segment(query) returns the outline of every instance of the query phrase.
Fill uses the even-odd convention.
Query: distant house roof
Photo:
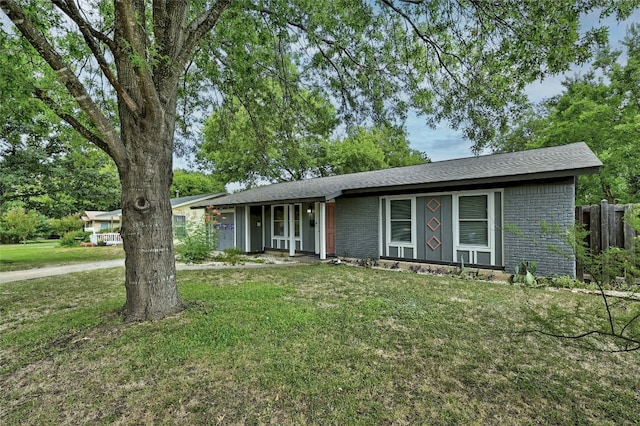
[[[214,199],[226,195],[225,192],[216,193],[200,195],[196,195],[174,198],[170,200],[172,208],[176,208],[180,207],[194,203]]]
[[[172,209],[190,205],[194,203],[202,202],[205,207],[211,204],[206,201],[218,198],[227,194],[224,192],[219,193],[215,193],[198,195],[187,196],[183,197],[173,198],[170,201]],[[102,213],[96,216],[96,220],[109,220],[112,216],[119,217],[122,213],[122,209],[118,209],[113,211],[107,212],[99,212]]]
[[[425,189],[433,190],[439,188],[526,181],[573,176],[597,172],[603,164],[584,142],[572,144],[510,153],[495,154],[443,161],[411,166],[319,178],[268,185],[221,197],[215,200],[215,206],[249,205],[278,202],[327,201],[343,195],[395,191],[407,191]],[[209,204],[197,203],[193,207],[203,207]]]

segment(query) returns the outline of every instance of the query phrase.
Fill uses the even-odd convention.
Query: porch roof
[[[509,153],[494,154],[443,161],[411,166],[326,177],[267,185],[221,197],[215,200],[216,207],[239,205],[253,205],[280,202],[280,203],[314,201],[327,201],[344,195],[396,191],[436,190],[440,188],[487,184],[494,184],[575,176],[582,174],[597,173],[602,163],[584,142],[567,145]],[[193,207],[202,207],[206,204],[195,203]]]

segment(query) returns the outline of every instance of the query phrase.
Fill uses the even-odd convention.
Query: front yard
[[[594,296],[499,284],[343,266],[318,265],[281,268],[179,272],[180,293],[190,307],[175,317],[156,322],[122,325],[116,313],[125,301],[121,269],[79,274],[0,285],[0,423],[7,424],[355,424],[638,424],[640,420],[640,352],[616,353],[594,352],[580,343],[522,331],[553,324],[569,334],[604,325],[602,300]],[[628,316],[639,313],[640,302],[614,300],[616,312]]]
[[[21,270],[41,267],[46,266],[55,266],[86,262],[108,260],[124,258],[124,252],[121,246],[93,247],[59,247],[58,240],[48,240],[35,243],[23,244],[6,244],[0,245],[0,272],[7,271]]]

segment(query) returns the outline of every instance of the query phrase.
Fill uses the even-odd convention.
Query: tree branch
[[[78,27],[92,53],[96,59],[100,68],[107,79],[123,102],[135,115],[140,110],[135,102],[117,80],[115,76],[112,72],[95,38],[97,38],[101,41],[106,43],[113,52],[116,47],[114,43],[106,36],[92,27],[81,15],[79,10],[73,0],[53,0],[53,3],[78,25]]]
[[[153,81],[151,69],[147,56],[148,41],[146,33],[140,26],[144,24],[145,15],[144,2],[127,0],[114,0],[117,27],[116,30],[117,35],[120,31],[124,40],[118,40],[116,35],[116,44],[130,50],[130,55],[119,55],[128,62],[128,68],[131,68],[137,79],[137,84],[143,98],[152,105],[159,105],[160,101],[159,96]],[[140,63],[133,64],[132,58],[137,58]]]
[[[602,352],[615,353],[636,351],[640,350],[640,340],[615,333],[604,332],[593,330],[575,335],[565,335],[547,332],[543,330],[535,329],[521,331],[523,334],[536,333],[551,337],[573,340],[578,340],[589,336],[596,335],[611,337],[624,341],[628,344],[634,345],[632,346],[626,346],[621,349],[606,350],[602,349],[596,349]]]
[[[80,107],[90,118],[102,136],[105,144],[109,147],[110,154],[116,163],[120,165],[125,163],[126,155],[122,142],[113,125],[99,109],[93,101],[85,88],[63,59],[53,48],[45,37],[27,16],[21,6],[15,0],[0,0],[0,7],[27,40],[39,53],[42,57],[56,73],[59,79],[74,98]]]
[[[214,27],[219,20],[222,14],[230,4],[232,0],[218,0],[208,11],[194,19],[188,26],[186,32],[187,36],[181,50],[177,55],[175,65],[178,69],[182,69],[189,60],[201,39]]]
[[[51,98],[47,96],[44,90],[32,85],[32,91],[35,97],[42,101],[46,105],[59,117],[66,122],[89,141],[105,152],[113,158],[112,154],[109,147],[104,140],[84,126],[76,117],[63,111],[59,104]]]
[[[450,52],[444,52],[440,46],[434,41],[421,31],[411,17],[397,7],[389,0],[382,0],[382,3],[399,15],[408,23],[416,35],[425,43],[430,46],[436,55],[439,64],[454,82],[465,89],[466,87],[449,68],[445,62],[444,63],[443,55],[447,55],[456,59],[459,63],[463,63],[460,57]],[[409,3],[420,4],[415,2],[411,2]]]

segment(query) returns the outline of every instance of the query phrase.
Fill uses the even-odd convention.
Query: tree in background
[[[327,114],[324,118],[332,124],[322,127],[321,132],[313,134],[313,130],[305,131],[299,128],[291,132],[292,137],[284,140],[275,131],[271,137],[259,137],[246,111],[224,118],[218,113],[212,115],[206,123],[203,142],[199,146],[197,157],[202,168],[210,168],[229,182],[239,182],[250,186],[260,182],[279,182],[316,177],[383,169],[428,162],[429,158],[424,153],[411,149],[404,130],[388,124],[367,128],[360,126],[351,127],[343,139],[330,139],[329,133],[335,121],[335,115]],[[222,121],[234,131],[220,130],[219,126]],[[264,121],[271,127],[279,119],[269,120]]]
[[[0,129],[0,204],[19,202],[28,210],[36,210],[47,217],[58,218],[84,210],[113,210],[119,205],[121,189],[116,168],[111,159],[96,147],[90,144],[48,108],[32,96],[27,83],[23,81],[25,69],[20,61],[15,60],[15,56],[3,54],[0,58],[0,85],[2,96],[0,104],[0,114],[3,118]],[[0,31],[0,48],[7,52],[13,50],[7,34]]]
[[[219,176],[213,175],[208,175],[201,172],[176,169],[174,172],[173,181],[170,189],[172,197],[179,197],[224,192],[225,188],[224,183],[219,180]]]
[[[640,25],[633,25],[629,29],[623,44],[626,49],[627,59],[625,66],[617,61],[622,52],[605,49],[600,52],[591,70],[585,75],[568,79],[563,83],[565,88],[563,93],[532,107],[528,113],[494,143],[494,150],[504,152],[567,144],[581,141],[586,142],[602,161],[604,165],[599,174],[579,177],[577,204],[596,204],[605,198],[611,203],[640,203]]]
[[[14,207],[3,214],[1,221],[2,234],[9,237],[13,237],[25,244],[27,243],[27,239],[35,235],[43,220],[43,218],[36,211],[32,210],[27,211],[22,207]]]
[[[296,94],[268,80],[253,86],[250,93],[232,97],[213,113],[205,122],[203,136],[196,156],[201,167],[212,170],[226,182],[240,182],[252,185],[259,181],[277,182],[301,179],[317,175],[321,161],[322,144],[328,140],[337,123],[336,109],[317,91],[303,90]]]
[[[175,129],[184,134],[195,109],[206,110],[239,99],[250,115],[260,108],[261,97],[253,97],[254,88],[267,81],[280,86],[281,92],[303,100],[305,91],[317,90],[336,102],[337,113],[348,123],[401,123],[411,109],[425,115],[430,125],[446,119],[480,147],[492,140],[496,130],[506,123],[507,112],[524,101],[523,88],[549,74],[566,71],[572,63],[587,61],[595,47],[607,39],[603,28],[580,32],[579,16],[598,9],[624,20],[633,11],[627,0],[508,0],[500,2],[471,1],[399,1],[387,0],[343,2],[259,1],[152,1],[0,0],[0,7],[15,27],[0,29],[11,45],[1,53],[22,71],[1,84],[22,87],[115,161],[122,187],[122,232],[126,257],[126,302],[123,314],[128,321],[160,318],[183,309],[177,290],[171,222],[170,190]]]
[[[426,154],[410,148],[409,143],[403,130],[388,126],[381,125],[370,129],[358,126],[349,130],[347,136],[343,139],[334,141],[326,145],[323,161],[325,167],[329,171],[324,174],[342,174],[421,164],[431,161]]]

